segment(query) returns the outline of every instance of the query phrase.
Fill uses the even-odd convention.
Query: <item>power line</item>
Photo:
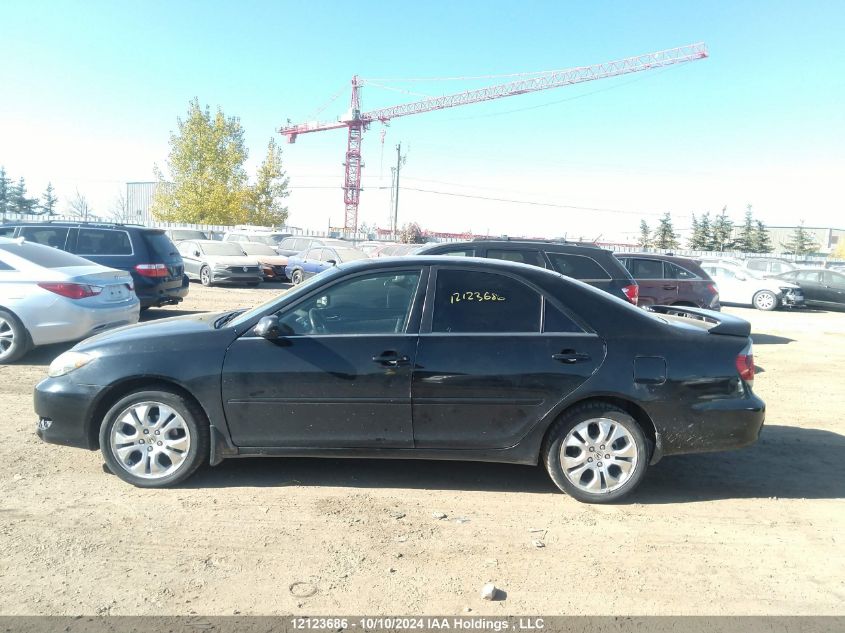
[[[502,198],[440,191],[426,189],[407,187],[400,187],[404,190],[440,195],[483,200],[527,205],[569,209],[613,213],[642,216],[644,215],[655,216],[663,216],[664,212],[643,212],[639,211],[592,207],[546,202],[542,202]]]

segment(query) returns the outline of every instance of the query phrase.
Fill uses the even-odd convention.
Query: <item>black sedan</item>
[[[831,309],[845,309],[845,273],[821,268],[808,268],[791,271],[774,276],[774,278],[786,280],[800,285],[807,305]]]
[[[737,448],[756,441],[764,419],[764,404],[752,391],[754,368],[747,321],[697,308],[655,307],[648,312],[575,280],[541,268],[498,260],[414,256],[356,262],[339,266],[252,310],[174,318],[115,330],[84,341],[56,359],[34,393],[39,435],[45,441],[101,451],[110,470],[137,487],[163,487],[183,481],[204,463],[216,464],[228,457],[268,455],[330,457],[342,456],[474,460],[544,465],[557,486],[581,501],[604,502],[621,498],[640,484],[647,467],[665,455]]]

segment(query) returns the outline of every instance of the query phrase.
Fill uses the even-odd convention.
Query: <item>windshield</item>
[[[272,248],[262,243],[241,243],[240,245],[244,252],[249,255],[277,255],[276,251]]]
[[[367,254],[359,250],[353,249],[336,249],[336,252],[342,262],[345,262],[368,258]]]
[[[207,240],[208,236],[204,232],[197,230],[171,230],[171,238],[173,241],[194,240]]]
[[[342,269],[338,268],[332,268],[318,275],[316,275],[301,283],[293,289],[282,294],[274,296],[263,303],[241,314],[227,324],[238,328],[238,326],[265,312],[283,297],[292,300],[310,291],[313,286],[318,286],[331,280]]]
[[[229,242],[221,242],[219,243],[204,243],[200,245],[202,250],[206,255],[217,256],[243,256],[243,253],[241,249],[237,244]]]

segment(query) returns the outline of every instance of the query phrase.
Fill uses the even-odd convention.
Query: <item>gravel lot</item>
[[[44,444],[35,437],[31,393],[52,358],[69,346],[41,348],[15,366],[0,366],[0,482],[3,492],[0,502],[0,613],[5,614],[385,614],[459,614],[468,606],[477,614],[845,614],[845,312],[760,312],[739,308],[727,310],[752,321],[759,372],[755,389],[768,403],[768,420],[758,444],[737,452],[668,458],[652,469],[630,504],[605,507],[582,505],[557,492],[541,468],[472,463],[281,459],[232,460],[200,472],[182,488],[159,491],[137,490],[102,472],[100,454]],[[195,285],[180,308],[152,310],[148,318],[256,304],[279,292],[279,287],[207,289]],[[490,580],[508,594],[502,602],[483,602],[478,591]]]

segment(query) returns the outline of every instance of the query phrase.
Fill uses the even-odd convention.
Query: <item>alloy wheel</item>
[[[768,292],[759,292],[754,299],[755,307],[762,310],[772,310],[776,303],[776,298],[772,293]]]
[[[211,281],[211,277],[209,269],[207,267],[203,267],[200,272],[201,283],[206,286],[210,285]]]
[[[569,482],[584,492],[596,494],[612,492],[626,483],[635,469],[639,458],[637,446],[631,433],[618,421],[607,418],[593,418],[581,422],[569,431],[561,444],[560,459],[564,474]]]
[[[191,433],[184,419],[171,407],[162,403],[148,401],[133,404],[119,414],[112,427],[109,439],[110,449],[115,459],[126,472],[144,479],[158,479],[166,477],[177,471],[186,460],[191,446]]]
[[[2,358],[9,354],[15,343],[15,332],[10,322],[0,316],[0,358]]]

